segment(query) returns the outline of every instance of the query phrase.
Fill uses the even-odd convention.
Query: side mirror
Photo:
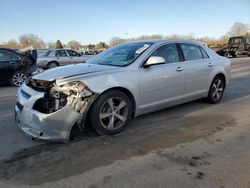
[[[154,56],[150,57],[144,65],[144,67],[147,67],[160,64],[165,64],[166,62],[164,58],[159,56]]]

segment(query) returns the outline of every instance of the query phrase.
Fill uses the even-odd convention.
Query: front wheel
[[[212,104],[218,103],[222,98],[224,93],[225,85],[225,80],[220,76],[216,76],[212,82],[207,99],[208,102]]]
[[[126,126],[131,119],[132,113],[132,105],[130,100],[126,94],[120,91],[116,90],[111,90],[101,95],[93,105],[90,112],[90,120],[91,124],[98,133],[103,134],[109,134],[107,135],[115,134],[119,132],[126,127]]]
[[[10,82],[12,86],[20,87],[25,81],[26,81],[27,77],[26,73],[22,71],[16,71],[13,75],[11,79],[11,82]]]
[[[50,62],[49,64],[48,62],[47,68],[50,69],[58,66],[60,65],[56,62]]]

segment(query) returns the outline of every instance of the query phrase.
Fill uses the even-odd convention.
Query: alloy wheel
[[[122,98],[116,97],[112,97],[114,98],[110,98],[104,102],[100,109],[99,115],[99,119],[101,124],[103,127],[104,128],[110,130],[115,130],[121,128],[126,121],[128,116],[128,104]]]
[[[219,79],[215,80],[215,81],[212,87],[212,97],[214,101],[216,101],[220,100],[223,94],[224,86],[222,81],[220,80],[222,79]]]
[[[12,82],[15,86],[19,87],[24,83],[27,78],[27,77],[24,73],[20,72],[18,72],[14,74],[12,78]]]

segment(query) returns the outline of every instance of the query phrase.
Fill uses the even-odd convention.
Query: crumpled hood
[[[34,79],[40,80],[44,80],[51,81],[57,79],[69,78],[70,77],[82,75],[91,73],[110,70],[119,68],[121,67],[110,66],[104,65],[86,64],[73,64],[75,65],[70,65],[53,68],[45,71],[32,77]]]

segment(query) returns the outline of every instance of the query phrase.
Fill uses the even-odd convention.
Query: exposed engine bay
[[[45,81],[30,79],[31,80],[27,81],[27,85],[31,87],[35,90],[37,91],[44,92],[44,98],[41,98],[36,101],[33,107],[33,109],[38,111],[42,113],[49,114],[57,111],[64,107],[66,105],[72,106],[74,111],[82,114],[88,107],[90,102],[94,100],[93,99],[95,95],[95,93],[88,88],[83,82],[72,82],[62,85],[56,85],[56,81]]]

